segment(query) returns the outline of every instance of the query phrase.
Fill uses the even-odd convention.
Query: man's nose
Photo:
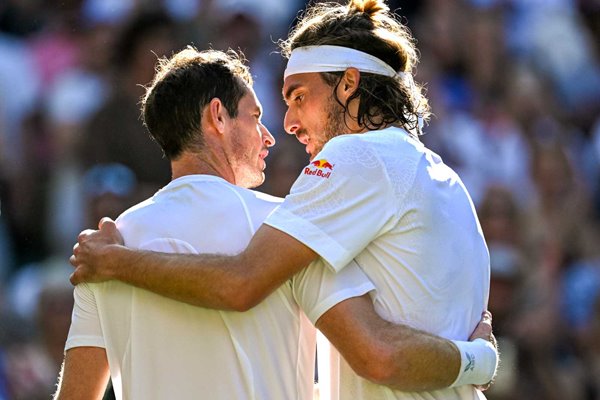
[[[263,141],[266,147],[272,147],[276,142],[275,138],[273,136],[267,128],[267,127],[261,124],[261,129]]]
[[[299,124],[295,114],[288,109],[288,110],[285,115],[284,120],[284,127],[285,131],[289,134],[295,135],[299,129]]]

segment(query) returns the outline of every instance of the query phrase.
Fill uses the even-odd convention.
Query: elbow
[[[262,269],[250,260],[245,257],[245,252],[229,260],[229,274],[225,277],[226,281],[222,283],[220,290],[220,299],[225,308],[231,311],[245,312],[253,308],[266,298],[270,294],[269,287],[270,280],[264,278]]]
[[[245,291],[233,293],[229,299],[227,308],[231,311],[244,312],[248,311],[257,305],[261,301],[256,299],[257,298],[250,293],[248,293]]]
[[[414,390],[414,382],[410,382],[409,369],[402,360],[405,358],[390,346],[382,346],[376,349],[371,349],[360,364],[352,367],[359,376],[373,383],[390,387],[397,390],[410,391]]]
[[[393,381],[394,375],[393,364],[389,355],[384,353],[380,353],[371,357],[362,364],[362,366],[355,371],[359,376],[376,384],[383,385],[390,385]]]
[[[363,349],[352,361],[348,360],[353,370],[361,377],[374,383],[384,385],[392,379],[393,373],[393,356],[390,349],[386,346],[371,346]]]
[[[263,299],[256,287],[250,282],[252,282],[251,278],[243,278],[238,280],[235,284],[228,285],[222,296],[222,301],[225,306],[225,308],[231,311],[241,312],[245,312],[251,309],[260,303]]]

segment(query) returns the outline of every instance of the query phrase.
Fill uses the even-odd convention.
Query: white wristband
[[[460,353],[461,357],[461,364],[458,376],[451,387],[467,385],[484,385],[490,382],[494,378],[498,362],[498,354],[495,347],[489,342],[483,339],[478,338],[471,342],[461,341],[453,341]]]

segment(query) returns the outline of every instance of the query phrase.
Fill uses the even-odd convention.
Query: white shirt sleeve
[[[94,285],[101,285],[104,283],[92,284],[83,283],[76,286],[74,290],[74,303],[71,326],[68,335],[65,347],[65,350],[76,347],[81,347],[85,346],[106,348],[95,296],[93,288]],[[172,253],[197,253],[191,245],[186,242],[180,240],[168,238],[159,238],[143,244],[138,248],[149,250]]]
[[[334,270],[339,271],[344,267],[371,242],[388,229],[397,221],[395,199],[386,171],[380,159],[367,145],[349,136],[333,138],[312,162],[304,169],[281,206],[266,219],[265,223],[287,233],[317,252]]]
[[[309,319],[314,324],[328,310],[337,304],[347,299],[365,294],[375,289],[374,286],[357,264],[353,261],[340,272],[336,273],[325,266],[323,259],[318,259],[311,264],[292,278],[292,288],[294,297]]]
[[[84,346],[105,348],[105,345],[95,298],[93,291],[89,284],[83,283],[76,286],[74,290],[74,304],[72,316],[72,321],[65,346],[65,350],[76,347],[82,347]]]

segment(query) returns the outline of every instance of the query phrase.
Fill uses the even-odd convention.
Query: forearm
[[[68,350],[60,373],[57,390],[53,398],[55,400],[97,400],[102,399],[104,393],[109,379],[109,372],[108,363],[105,350],[103,348],[89,347],[79,347]]]
[[[113,246],[105,249],[105,258],[108,265],[108,269],[111,278],[151,291],[169,298],[202,307],[227,310],[239,310],[249,303],[245,298],[250,288],[247,283],[252,281],[249,276],[250,269],[240,268],[240,257],[203,254],[204,255],[172,254],[134,250],[119,246]]]
[[[428,391],[450,387],[466,385],[485,385],[492,381],[497,367],[498,357],[493,345],[489,342],[482,339],[473,342],[461,341],[452,341],[403,325],[387,323],[375,332],[371,331],[371,336],[375,337],[370,351],[379,356],[375,358],[366,353],[369,362],[377,365],[372,365],[366,371],[378,371],[376,376],[365,376],[374,382],[404,391]]]
[[[323,314],[317,322],[317,326],[341,354],[357,374],[370,381],[404,391],[427,391],[453,386],[469,384],[486,384],[492,379],[497,363],[497,353],[491,344],[482,340],[476,343],[466,342],[453,342],[406,325],[394,324],[381,318],[375,311],[369,295],[351,298],[339,303]],[[474,362],[469,364],[472,357]]]
[[[451,342],[404,325],[397,325],[383,319],[374,310],[372,301],[368,295],[352,298],[339,303],[323,314],[317,322],[317,327],[338,350],[348,363],[358,375],[375,383],[386,385],[403,391],[432,390],[450,386],[458,374],[461,360],[459,352]]]
[[[379,332],[378,346],[382,345],[381,354],[382,366],[388,371],[383,371],[381,375],[376,382],[402,391],[429,391],[448,387],[456,380],[461,364],[461,356],[458,349],[452,342],[419,330],[402,325],[396,325],[388,322]]]
[[[98,282],[114,279],[139,287],[176,300],[203,307],[228,310],[245,311],[257,304],[317,257],[316,253],[294,238],[274,228],[263,225],[254,236],[246,250],[235,256],[230,256],[199,254],[171,254],[134,250],[115,244],[114,240],[106,242],[101,231],[81,232],[70,261],[76,268],[70,279],[73,284],[84,282]],[[170,246],[166,251],[174,251]]]

